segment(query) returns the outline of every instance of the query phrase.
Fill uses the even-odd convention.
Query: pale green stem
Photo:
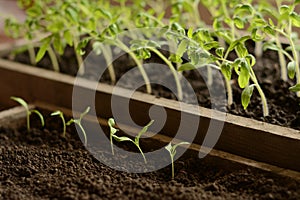
[[[118,39],[116,41],[119,47],[130,55],[137,65],[138,69],[139,69],[144,80],[146,86],[146,90],[148,94],[152,94],[150,93],[152,92],[150,83],[149,79],[141,62],[131,50],[124,44]]]
[[[82,123],[77,123],[81,130],[83,134],[84,138],[84,146],[87,146],[87,139],[85,131],[82,125],[80,124]]]
[[[145,164],[147,164],[147,161],[145,157],[143,152],[139,146],[139,145],[134,142],[133,142],[137,147],[138,148],[140,152],[143,157]]]
[[[110,141],[111,147],[112,155],[114,155],[114,151],[113,142],[112,135],[110,133]]]
[[[262,41],[259,41],[255,42],[255,47],[254,52],[257,58],[261,58],[263,54],[263,50],[262,45],[263,47],[263,42]]]
[[[266,98],[264,93],[260,86],[253,70],[251,66],[250,69],[250,75],[251,79],[255,85],[260,95],[263,109],[263,116],[265,117],[269,115],[269,111]]]
[[[85,71],[85,69],[82,57],[80,54],[80,53],[77,52],[76,49],[77,48],[79,39],[75,37],[74,38],[74,49],[78,65],[78,74],[80,75],[84,75]]]
[[[231,80],[227,80],[225,77],[225,82],[227,90],[227,104],[228,106],[232,105],[233,101],[232,88],[230,81]]]
[[[54,71],[58,72],[60,71],[59,66],[59,64],[55,53],[53,49],[51,48],[53,47],[50,47],[47,49],[48,53],[48,54],[52,63]]]
[[[114,83],[115,85],[116,79],[116,77],[113,64],[111,63],[112,61],[112,55],[111,50],[107,45],[106,47],[102,46],[103,55],[106,61],[107,61],[108,69],[109,74],[113,85]]]
[[[280,63],[281,75],[281,79],[285,81],[289,80],[288,79],[286,65],[286,61],[283,53],[281,52],[283,51],[278,51],[279,63]],[[281,43],[279,39],[279,34],[277,33],[275,37],[276,41],[276,44],[279,49],[282,49],[282,47]]]
[[[29,133],[30,129],[30,116],[31,114],[29,110],[27,113],[27,130]]]
[[[172,155],[171,156],[171,166],[172,170],[171,168],[172,172],[172,178],[173,180],[175,176],[174,169],[174,159]]]
[[[34,47],[33,45],[29,45],[28,47],[28,51],[31,65],[35,66],[36,64],[35,54]]]
[[[179,79],[177,71],[173,65],[161,52],[154,48],[149,48],[149,50],[150,50],[156,54],[167,64],[171,71],[174,77],[177,89],[178,96],[178,100],[181,101],[183,99],[182,88],[180,83],[180,79]]]

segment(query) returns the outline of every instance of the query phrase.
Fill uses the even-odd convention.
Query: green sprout
[[[73,123],[77,125],[78,125],[82,132],[84,137],[84,145],[87,146],[87,136],[85,130],[82,125],[81,122],[84,116],[90,111],[90,107],[87,107],[83,113],[81,113],[79,118],[77,119],[71,119],[65,124],[68,126],[72,124]]]
[[[17,102],[21,105],[26,109],[27,123],[27,129],[29,133],[30,129],[30,117],[32,113],[34,113],[39,116],[42,126],[44,126],[44,120],[43,116],[38,110],[34,109],[29,109],[29,107],[26,101],[25,102],[22,98],[11,96],[13,97],[9,97],[13,100]]]
[[[115,124],[115,120],[112,118],[111,117],[108,121],[108,124],[110,128],[110,141],[111,145],[112,155],[114,155],[113,140],[113,138],[116,132],[119,131],[118,129],[114,128]]]
[[[59,116],[61,118],[63,125],[63,137],[65,137],[66,133],[66,124],[63,112],[58,110],[56,112],[55,110],[52,114],[51,112],[51,116]]]
[[[176,154],[176,148],[180,145],[187,145],[191,143],[188,142],[181,142],[172,146],[172,144],[170,143],[164,148],[169,152],[171,160],[172,170],[172,179],[174,179],[174,158]]]
[[[114,138],[117,142],[121,142],[128,141],[133,143],[139,150],[143,157],[145,164],[147,164],[147,161],[145,156],[141,148],[140,147],[139,141],[141,136],[146,132],[147,132],[148,128],[153,124],[154,120],[152,120],[145,126],[142,129],[137,135],[134,140],[126,136],[122,136],[120,137],[114,134],[119,130],[113,127],[115,124],[115,122],[113,118],[111,118],[108,120],[108,124],[110,128],[110,138],[112,150],[113,155],[114,154],[113,149],[112,138]]]

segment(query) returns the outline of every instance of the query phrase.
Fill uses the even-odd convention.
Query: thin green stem
[[[30,129],[30,115],[31,115],[30,111],[27,111],[27,130],[29,133]]]
[[[180,102],[183,98],[182,89],[179,77],[178,78],[178,74],[177,71],[173,65],[161,52],[154,48],[151,48],[150,46],[149,50],[153,52],[158,56],[167,64],[171,71],[174,77],[177,89],[178,97],[178,98]]]
[[[36,65],[36,61],[35,56],[34,46],[30,44],[29,46],[28,44],[28,51],[31,65],[35,66]]]
[[[174,159],[172,155],[171,156],[171,166],[172,170],[171,168],[172,172],[172,178],[173,180],[175,176],[174,169]]]
[[[139,146],[139,144],[137,144],[133,141],[134,144],[136,145],[143,157],[145,164],[147,164],[147,161],[143,152]]]
[[[102,47],[103,55],[106,61],[108,66],[108,71],[113,85],[114,84],[116,83],[116,77],[113,64],[111,63],[112,61],[112,56],[111,49],[107,46],[102,45]]]
[[[146,73],[141,62],[136,56],[123,42],[118,39],[116,39],[116,42],[119,47],[130,55],[137,65],[138,69],[139,69],[144,80],[146,86],[146,90],[148,94],[151,94],[152,90],[151,88],[150,81],[147,74]]]
[[[255,85],[260,95],[263,109],[263,116],[265,117],[269,115],[269,111],[267,103],[267,100],[263,91],[260,86],[253,70],[251,66],[250,68],[250,74],[251,79]]]
[[[113,142],[112,134],[110,134],[110,141],[111,147],[112,155],[114,155],[114,151]]]
[[[85,71],[85,69],[82,57],[80,54],[79,52],[78,54],[76,47],[77,49],[79,39],[74,36],[73,43],[74,41],[74,49],[78,65],[78,74],[80,75],[84,75]]]
[[[84,138],[84,146],[87,146],[87,139],[85,131],[82,125],[80,124],[82,123],[77,123],[77,124],[81,130],[83,134]]]
[[[285,81],[289,80],[288,79],[286,65],[286,61],[284,57],[284,55],[282,51],[278,51],[279,63],[280,63],[281,75],[281,79]],[[279,34],[277,33],[275,37],[277,47],[280,49],[282,49],[282,47],[281,43],[279,39]]]
[[[61,117],[63,124],[63,137],[65,137],[66,133],[66,123],[64,117],[63,116]]]
[[[53,66],[54,71],[58,72],[60,71],[59,66],[59,64],[55,53],[51,46],[49,46],[48,50],[47,48],[48,54],[49,56]]]
[[[231,80],[227,80],[225,77],[225,81],[227,92],[227,104],[228,106],[232,105],[233,101],[232,88],[230,81]]]

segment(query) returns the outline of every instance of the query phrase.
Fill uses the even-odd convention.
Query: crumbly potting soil
[[[293,81],[284,82],[280,77],[280,71],[277,53],[273,51],[265,51],[262,58],[257,58],[257,63],[254,68],[256,74],[260,84],[266,96],[268,103],[270,115],[267,117],[263,117],[261,100],[258,93],[255,89],[247,110],[244,110],[241,104],[241,95],[242,89],[239,88],[236,75],[233,75],[232,83],[234,104],[229,107],[224,107],[224,102],[220,100],[220,106],[216,106],[217,109],[237,115],[251,118],[279,125],[300,130],[300,98],[297,97],[295,93],[290,92],[288,88],[294,85]],[[204,107],[211,108],[211,99],[205,83],[199,73],[195,71],[186,71],[183,74],[195,90],[197,96],[198,104]],[[59,60],[61,67],[61,72],[76,76],[77,65],[74,53],[72,48],[67,48],[66,52]],[[126,54],[123,55],[113,62],[116,73],[117,80],[127,71],[135,66],[134,61]],[[176,99],[176,96],[166,88],[159,85],[153,84],[153,94],[159,97],[163,97],[171,99]],[[93,67],[89,66],[86,70],[85,77],[92,80],[96,80],[99,78],[94,75],[98,66]],[[47,56],[37,65],[44,68],[51,69],[51,64]],[[29,63],[28,57],[26,53],[17,55],[16,60],[25,63]],[[153,75],[158,79],[172,79],[172,74],[160,73]],[[122,83],[122,85],[127,88],[132,88],[132,81],[137,77],[133,77]],[[105,72],[101,78],[101,82],[110,83],[110,78],[108,72]],[[162,63],[162,61],[153,55],[153,58],[144,62],[146,63]],[[248,41],[249,51],[253,51],[254,44]],[[145,92],[145,88],[143,87],[138,89]],[[212,84],[220,84],[220,82],[215,82]],[[104,59],[102,65],[106,65]],[[136,76],[140,76],[139,72],[137,72]]]
[[[300,199],[300,182],[239,164],[234,165],[230,162],[210,157],[198,160],[196,152],[188,152],[175,163],[175,179],[171,181],[170,166],[154,172],[137,174],[118,171],[106,166],[93,157],[84,147],[73,127],[69,127],[65,138],[60,135],[61,124],[52,118],[46,120],[47,128],[40,128],[37,122],[32,125],[33,129],[28,133],[25,126],[18,129],[0,127],[0,199],[35,199],[39,200],[44,199],[139,199],[147,200],[178,199],[186,200],[191,199],[288,199]],[[121,159],[121,155],[116,151],[114,158]],[[123,147],[132,148],[131,144],[124,143]],[[98,152],[111,156],[110,152]],[[142,138],[141,147],[145,143]],[[168,156],[161,159],[169,159]]]

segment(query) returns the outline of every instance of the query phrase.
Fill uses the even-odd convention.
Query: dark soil
[[[237,83],[237,77],[233,76],[232,82],[234,103],[229,107],[217,106],[217,109],[234,114],[259,120],[282,126],[289,127],[300,130],[300,98],[297,97],[295,93],[290,92],[288,88],[294,85],[292,80],[285,82],[281,80],[279,67],[277,53],[273,51],[265,51],[262,58],[257,58],[257,63],[254,67],[255,72],[268,101],[269,111],[270,115],[267,117],[263,117],[260,97],[257,91],[255,89],[251,101],[246,111],[244,110],[241,104],[241,92],[242,92]],[[196,92],[199,105],[204,107],[211,108],[211,100],[206,85],[198,72],[194,71],[184,72],[184,75],[188,80]],[[70,47],[64,55],[60,57],[61,72],[66,74],[75,75],[77,70],[77,65],[74,53]],[[134,67],[135,63],[126,53],[113,62],[117,77],[118,80],[125,72]],[[159,97],[163,97],[171,99],[176,99],[175,95],[165,88],[159,85],[152,85],[153,89],[153,94]],[[85,77],[89,79],[96,80],[95,73],[97,66],[95,68],[91,67],[86,69]],[[40,67],[51,69],[51,64],[47,56],[37,65]],[[16,60],[25,63],[29,63],[28,57],[26,53],[17,55]],[[101,82],[105,82],[110,84],[110,77],[106,71],[101,78]],[[146,60],[145,63],[161,63],[162,61],[154,56],[150,60]],[[123,83],[123,87],[131,88],[133,84],[130,81]],[[166,74],[157,74],[158,79],[164,79],[168,78]],[[254,44],[250,42],[248,44],[251,54]],[[138,89],[145,92],[145,88]],[[105,65],[105,60],[102,61]]]
[[[16,129],[0,127],[0,199],[84,199],[160,199],[227,199],[300,199],[300,182],[256,169],[238,164],[233,165],[228,161],[210,157],[203,159],[198,159],[196,153],[188,151],[185,155],[175,162],[175,180],[170,180],[170,166],[154,172],[138,174],[119,171],[109,168],[97,160],[85,149],[73,127],[69,127],[66,138],[62,137],[60,132],[61,128],[60,122],[53,118],[47,118],[46,127],[42,129],[36,121],[32,125],[33,129],[28,133],[25,126]],[[115,159],[120,159],[121,155],[116,150]],[[124,148],[133,148],[130,144],[123,144]],[[110,152],[102,152],[110,157]]]

